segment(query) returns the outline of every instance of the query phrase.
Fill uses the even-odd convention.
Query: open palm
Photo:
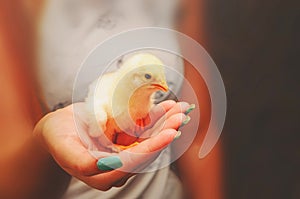
[[[87,148],[87,143],[90,141],[88,137],[78,137],[78,131],[87,131],[87,124],[85,120],[83,108],[83,103],[74,104],[46,115],[37,125],[34,131],[35,136],[49,152],[60,166],[67,172],[91,186],[100,190],[107,190],[114,186],[122,186],[137,170],[145,167],[157,157],[162,149],[166,148],[174,139],[177,134],[177,130],[186,117],[184,113],[189,106],[187,103],[176,103],[173,101],[166,101],[159,104],[163,111],[154,111],[151,118],[154,118],[152,122],[157,122],[152,124],[152,128],[146,130],[139,139],[141,143],[135,146],[125,150],[117,154],[123,163],[122,170],[103,171],[98,169],[97,164],[98,159],[113,155],[116,155],[97,149],[97,158],[91,154]],[[160,125],[162,118],[165,124]]]

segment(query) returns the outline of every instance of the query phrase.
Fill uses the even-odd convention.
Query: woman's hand
[[[60,166],[71,175],[81,180],[87,184],[99,190],[107,190],[114,186],[122,186],[136,172],[144,168],[158,156],[162,149],[166,148],[174,139],[181,134],[177,130],[186,118],[184,113],[190,105],[186,103],[176,103],[173,101],[166,101],[157,105],[163,108],[164,112],[160,111],[153,111],[152,116],[158,124],[162,118],[164,121],[160,128],[154,125],[151,134],[149,130],[144,133],[152,136],[147,139],[143,140],[140,144],[116,154],[110,154],[106,152],[98,152],[99,160],[93,157],[78,136],[77,131],[86,129],[86,123],[83,118],[75,122],[74,116],[84,108],[83,103],[74,104],[46,115],[36,126],[34,132],[35,137],[42,143]],[[76,117],[77,120],[81,117]],[[121,169],[116,169],[121,166]],[[115,170],[109,169],[114,168]]]

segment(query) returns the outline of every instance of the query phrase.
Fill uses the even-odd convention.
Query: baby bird
[[[145,122],[151,108],[154,104],[153,95],[156,91],[160,90],[165,92],[168,91],[168,86],[166,82],[164,67],[162,61],[152,54],[146,53],[140,53],[132,56],[127,59],[118,70],[112,73],[108,73],[101,76],[90,85],[88,95],[86,99],[86,105],[89,117],[88,122],[89,129],[88,132],[90,136],[97,139],[108,148],[115,152],[117,152],[139,144],[136,141],[138,137],[137,131],[145,126]],[[103,142],[103,134],[107,138],[105,145]]]

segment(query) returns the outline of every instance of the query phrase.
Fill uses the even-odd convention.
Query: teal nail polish
[[[106,171],[112,170],[122,167],[123,165],[119,157],[117,156],[110,156],[108,157],[102,158],[97,161],[97,166],[99,170]]]
[[[177,140],[181,135],[181,131],[178,131],[175,137],[174,136],[174,140]]]
[[[186,114],[186,115],[190,113],[191,111],[195,109],[195,104],[191,104],[189,108],[186,110],[184,114]]]
[[[186,116],[186,119],[184,120],[180,126],[181,127],[185,126],[191,119],[189,116]]]

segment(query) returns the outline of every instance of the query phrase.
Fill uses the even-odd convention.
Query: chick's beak
[[[167,90],[169,89],[167,84],[165,80],[162,81],[161,81],[158,83],[151,84],[158,89],[164,91],[165,92],[169,91]]]

